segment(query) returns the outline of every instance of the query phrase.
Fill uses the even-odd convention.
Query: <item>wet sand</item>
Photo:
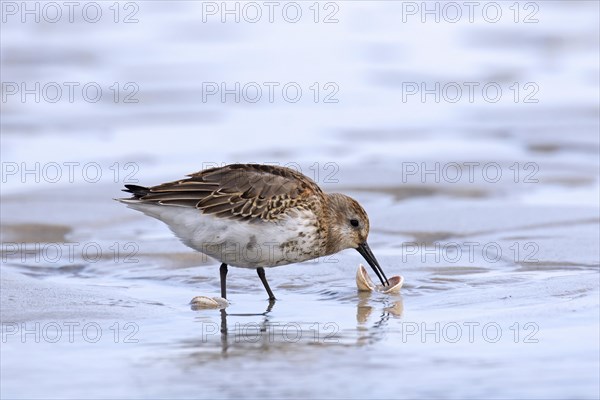
[[[64,255],[59,262],[35,261],[35,253],[10,252],[2,266],[3,390],[4,397],[45,397],[50,391],[64,397],[245,397],[250,387],[254,396],[337,397],[394,396],[400,379],[403,397],[477,397],[499,392],[504,397],[592,398],[598,388],[594,372],[598,364],[598,249],[598,213],[593,207],[513,206],[456,200],[452,206],[436,210],[437,197],[410,203],[396,202],[392,195],[354,193],[370,212],[373,228],[371,243],[388,275],[402,274],[407,280],[400,295],[365,294],[356,291],[354,275],[360,256],[348,250],[328,262],[306,263],[268,270],[269,281],[279,299],[270,309],[259,281],[251,271],[232,268],[229,275],[230,305],[223,314],[218,310],[192,310],[188,302],[196,295],[218,296],[218,265],[184,248],[160,223],[136,214],[108,198],[99,197],[95,191],[77,199],[103,213],[87,216],[85,225],[49,225],[65,209],[59,200],[79,189],[45,192],[47,220],[40,219],[37,226],[10,221],[11,208],[22,201],[33,205],[41,201],[39,196],[3,203],[3,241],[81,243],[94,242],[106,251],[114,240],[136,243],[139,247],[131,264],[105,256],[92,263],[76,251],[72,262]],[[507,253],[494,263],[477,246],[471,262],[466,251],[456,263],[451,253],[428,254],[424,261],[405,246],[412,242],[431,246],[435,243],[496,243]],[[525,241],[540,245],[533,262],[513,261],[510,246]],[[38,384],[24,389],[21,381],[25,373]],[[360,370],[360,382],[353,377]]]

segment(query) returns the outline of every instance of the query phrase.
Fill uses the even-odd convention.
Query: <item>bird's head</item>
[[[367,241],[369,230],[369,219],[365,211],[357,201],[346,195],[337,193],[327,194],[328,205],[327,210],[329,224],[327,246],[327,254],[333,254],[346,249],[355,249],[362,255],[378,276],[384,286],[389,283],[378,262],[368,246]]]

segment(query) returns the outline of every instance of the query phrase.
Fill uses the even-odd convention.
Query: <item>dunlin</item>
[[[132,208],[164,222],[184,244],[220,261],[221,297],[226,298],[226,278],[228,265],[256,270],[271,300],[275,298],[266,279],[264,268],[300,262],[336,253],[345,249],[356,249],[374,270],[383,285],[390,284],[368,245],[369,221],[367,214],[357,201],[343,194],[335,193],[324,193],[314,181],[304,175],[289,168],[254,164],[231,164],[223,167],[208,169],[187,176],[188,178],[151,187],[126,185],[124,191],[132,194],[131,198],[117,199]]]

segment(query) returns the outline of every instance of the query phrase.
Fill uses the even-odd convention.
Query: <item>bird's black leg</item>
[[[274,299],[275,301],[275,296],[270,288],[268,283],[266,279],[264,268],[260,267],[256,269],[258,274],[269,296],[269,300],[273,301]]]
[[[227,265],[226,263],[222,263],[220,267],[220,275],[221,293],[221,297],[225,299],[226,299],[226,277],[228,270]]]

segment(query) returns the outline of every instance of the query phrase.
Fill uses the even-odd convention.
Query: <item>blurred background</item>
[[[597,1],[472,2],[333,1],[297,2],[107,1],[85,2],[2,1],[1,49],[2,265],[2,398],[312,397],[377,398],[598,398],[599,338],[599,6]],[[217,264],[180,244],[164,225],[113,202],[126,182],[152,186],[202,169],[234,162],[274,163],[301,171],[327,190],[349,193],[363,204],[371,219],[370,245],[388,276],[402,274],[406,282],[401,295],[357,294],[353,277],[360,259],[354,251],[266,272],[279,301],[268,311],[262,287],[252,271],[232,269],[228,276],[233,304],[226,311],[190,309],[188,302],[194,295],[218,295]]]

